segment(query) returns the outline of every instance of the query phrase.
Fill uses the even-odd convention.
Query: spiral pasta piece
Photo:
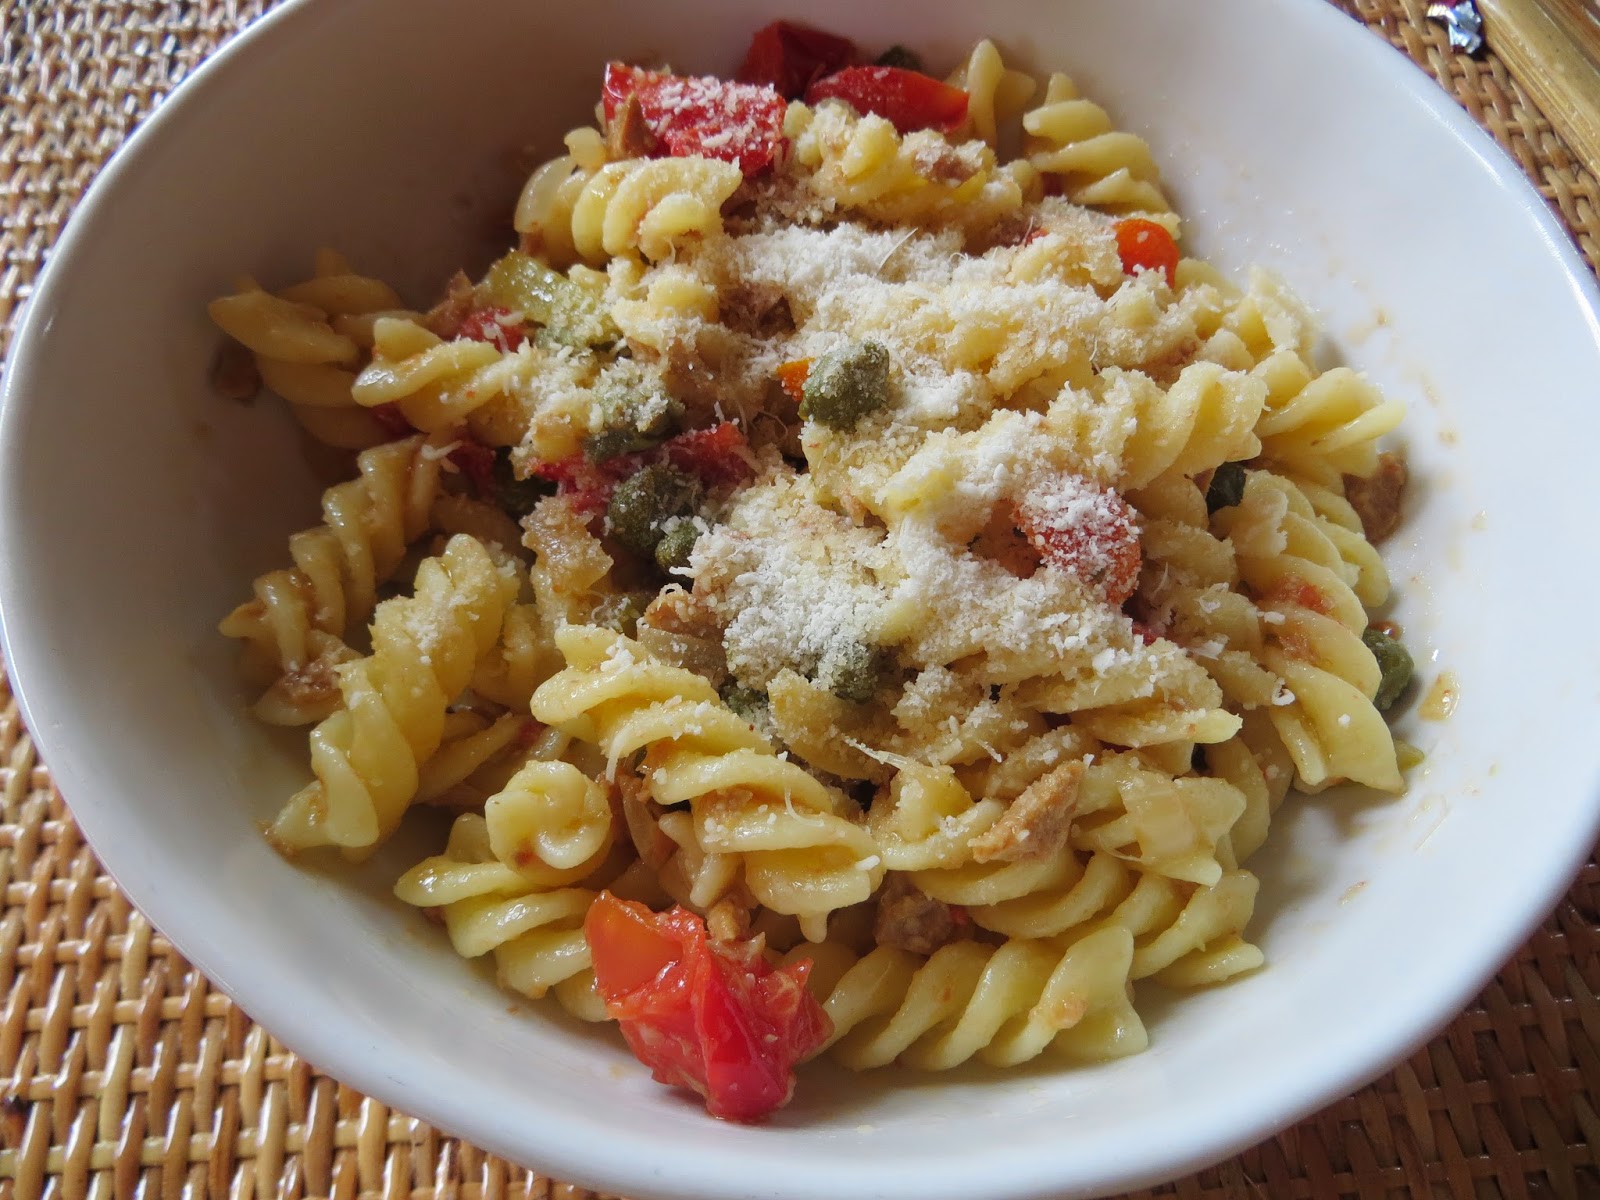
[[[992,828],[1005,811],[1005,803],[995,798],[974,799],[949,767],[932,767],[903,759],[888,789],[875,800],[869,813],[868,826],[888,870],[915,872],[956,867],[972,860],[971,841]]]
[[[1016,939],[996,947],[968,940],[947,945],[926,959],[889,947],[880,947],[857,959],[837,943],[790,952],[817,958],[810,981],[834,1025],[830,1054],[851,1069],[862,1070],[897,1062],[924,1070],[946,1070],[975,1057],[993,1066],[1017,1065],[1047,1052],[1066,1059],[1099,1061],[1141,1051],[1149,1039],[1130,1001],[1128,978],[1134,943],[1126,928],[1108,927],[1066,944]]]
[[[1169,986],[1193,986],[1220,981],[1260,965],[1264,957],[1241,936],[1253,912],[1258,883],[1251,872],[1235,869],[1223,873],[1208,885],[1196,885],[1155,874],[1142,874],[1115,855],[1099,850],[1087,856],[1063,859],[1046,885],[1014,898],[968,908],[968,914],[977,925],[1018,940],[1082,936],[1087,931],[1116,926],[1134,937],[1134,952],[1128,969],[1131,980],[1152,977]]]
[[[1001,147],[1002,127],[1017,119],[1025,105],[1037,89],[1037,82],[1028,73],[1007,68],[999,51],[992,40],[985,38],[976,44],[966,60],[947,81],[968,93],[966,132],[981,139],[998,152]]]
[[[514,395],[538,369],[541,354],[531,343],[509,353],[486,341],[463,339],[445,341],[414,320],[382,317],[373,324],[373,358],[355,379],[351,389],[355,402],[367,408],[393,403],[412,426],[429,433],[457,427],[500,396]]]
[[[289,402],[294,418],[317,440],[339,448],[359,450],[377,445],[392,436],[375,418],[360,409],[352,393],[357,368],[364,359],[363,330],[374,314],[404,312],[404,305],[391,287],[376,279],[358,274],[341,255],[325,250],[318,252],[314,276],[274,294],[247,279],[240,291],[210,302],[208,312],[217,327],[251,351],[263,384]]]
[[[828,205],[888,224],[925,226],[947,224],[979,228],[1019,209],[1035,184],[1034,173],[1025,161],[999,166],[992,149],[980,141],[952,144],[935,131],[921,130],[901,136],[890,121],[873,114],[859,115],[842,102],[825,101],[815,110],[792,103],[786,128],[794,140],[795,160],[807,187]]]
[[[1360,635],[1367,623],[1366,612],[1353,587],[1361,578],[1360,567],[1349,563],[1328,531],[1331,526],[1292,483],[1268,472],[1251,471],[1239,506],[1218,513],[1218,526],[1234,543],[1242,578],[1257,596],[1271,640],[1262,661],[1284,681],[1269,714],[1294,762],[1301,783],[1313,788],[1346,779],[1395,792],[1402,787],[1393,738],[1384,719],[1371,704],[1382,675]]]
[[[483,814],[465,813],[454,822],[445,851],[411,868],[396,884],[395,893],[405,903],[439,912],[456,952],[469,959],[492,952],[501,985],[535,999],[551,992],[574,1016],[593,1021],[605,1020],[604,1008],[594,991],[590,954],[581,923],[601,885],[629,894],[637,893],[640,872],[623,869],[613,849],[616,833],[603,787],[562,761],[529,764],[485,804]]]
[[[467,709],[447,714],[438,750],[420,767],[414,803],[472,809],[506,784],[523,747],[537,740],[535,722],[516,713],[506,713],[494,718]]]
[[[1153,626],[1179,645],[1211,676],[1234,711],[1270,704],[1279,687],[1280,679],[1261,663],[1266,646],[1260,609],[1240,588],[1241,579],[1232,544],[1212,533],[1203,491],[1189,478],[1169,473],[1128,497],[1141,516],[1144,565],[1138,594]]]
[[[1106,110],[1083,97],[1068,76],[1057,72],[1049,77],[1043,102],[1023,115],[1023,127],[1030,136],[1026,145],[1029,163],[1042,175],[1059,179],[1065,195],[1074,203],[1118,215],[1135,214],[1159,221],[1175,233],[1178,220],[1160,186],[1160,173],[1143,138],[1115,128]]]
[[[1154,875],[1205,885],[1215,884],[1225,872],[1217,856],[1218,845],[1246,809],[1244,796],[1226,780],[1195,776],[1173,777],[1133,753],[1102,756],[1083,773],[1071,843],[1080,850],[1110,852]]]
[[[593,128],[581,127],[568,133],[565,139],[568,153],[543,163],[533,171],[520,193],[513,217],[513,227],[522,237],[524,250],[537,253],[551,266],[564,269],[577,261],[578,253],[573,241],[573,214],[579,198],[595,171],[608,160],[603,136]]]
[[[1077,402],[1051,408],[1044,426],[1090,468],[1102,454],[1117,463],[1109,482],[1125,491],[1141,488],[1164,474],[1192,475],[1227,462],[1254,458],[1261,448],[1254,431],[1267,395],[1259,381],[1209,362],[1196,362],[1185,367],[1171,386],[1165,390],[1141,373],[1110,369],[1099,374],[1090,390],[1097,403],[1089,407]]]
[[[348,630],[363,623],[374,609],[378,586],[392,578],[411,544],[428,529],[433,505],[438,495],[444,447],[435,439],[417,436],[374,446],[358,455],[358,477],[325,490],[322,503],[324,524],[292,535],[288,542],[293,568],[267,572],[254,581],[254,598],[235,608],[218,626],[221,634],[244,641],[242,668],[246,678],[270,688],[256,708],[257,715],[272,724],[306,724],[326,717],[338,700],[332,670],[351,656],[343,641]]]
[[[1205,754],[1208,773],[1229,782],[1245,797],[1245,809],[1226,835],[1225,845],[1219,845],[1219,858],[1236,866],[1244,863],[1266,840],[1271,817],[1284,800],[1294,776],[1294,766],[1265,713],[1257,711],[1245,715],[1239,735],[1225,743],[1207,748]]]
[[[588,178],[572,206],[571,228],[574,250],[589,263],[600,264],[612,257],[637,253],[654,262],[668,258],[681,246],[722,232],[721,208],[744,180],[737,166],[718,160],[689,156],[657,159],[630,159],[604,164]]]
[[[1403,417],[1403,406],[1397,401],[1385,399],[1375,387],[1349,368],[1336,368],[1317,376],[1296,354],[1281,350],[1256,367],[1253,374],[1267,385],[1266,404],[1255,430],[1261,440],[1263,457],[1291,472],[1338,473],[1369,477],[1377,468],[1377,440],[1394,429]]]
[[[285,854],[320,846],[336,846],[355,856],[366,853],[391,834],[418,791],[419,769],[441,745],[446,709],[469,684],[476,661],[494,646],[519,584],[509,564],[502,568],[483,545],[463,534],[452,538],[442,554],[419,565],[413,596],[395,598],[377,606],[372,629],[372,654],[337,668],[343,705],[311,731],[312,769],[317,779],[292,798],[270,827],[269,836]]]
[[[856,808],[849,799],[776,754],[765,738],[724,706],[703,677],[654,659],[637,644],[599,627],[563,628],[556,640],[569,666],[540,687],[531,703],[535,717],[601,747],[612,774],[626,757],[646,750],[642,772],[654,800],[664,806],[689,802],[697,845],[706,853],[734,856],[743,865],[744,882],[763,906],[798,917],[808,935],[821,940],[829,912],[867,900],[885,872],[868,831],[849,815]]]

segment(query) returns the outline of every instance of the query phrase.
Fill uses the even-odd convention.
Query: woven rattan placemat
[[[89,851],[35,752],[6,682],[0,676],[0,994],[0,1200],[213,1197],[541,1198],[579,1200],[592,1194],[500,1161],[337,1083],[290,1053],[189,966],[128,903]],[[1600,867],[1592,860],[1551,918],[1450,1029],[1382,1080],[1229,1162],[1143,1196],[1254,1200],[1359,1196],[1600,1197]],[[268,5],[259,0],[0,0],[5,108],[0,123],[0,318],[7,326],[87,183],[144,116],[209,53]],[[1475,61],[1453,53],[1419,0],[1345,0],[1341,5],[1432,73],[1509,150],[1559,212],[1592,266],[1600,269],[1600,214],[1594,174],[1578,163],[1493,53]]]

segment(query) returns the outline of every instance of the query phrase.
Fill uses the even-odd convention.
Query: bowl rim
[[[339,1026],[317,1019],[295,986],[251,990],[256,978],[230,968],[240,952],[145,877],[122,877],[114,856],[100,861],[122,890],[197,970],[292,1050],[360,1091],[450,1132],[495,1153],[558,1177],[626,1193],[722,1198],[749,1195],[747,1179],[731,1168],[763,1161],[759,1129],[713,1179],[694,1169],[696,1151],[661,1134],[630,1132],[642,1156],[585,1152],[618,1132],[604,1117],[550,1104],[539,1127],[517,1130],[487,1121],[452,1089],[415,1088],[339,1035]],[[1106,1167],[1073,1181],[1074,1195],[1147,1186],[1202,1168],[1247,1148],[1379,1076],[1447,1025],[1545,919],[1589,856],[1600,828],[1600,785],[1595,781],[1587,810],[1575,809],[1566,850],[1551,855],[1551,873],[1503,913],[1497,928],[1480,929],[1482,951],[1398,1010],[1353,1053],[1309,1081],[1281,1087],[1277,1105],[1198,1106],[1191,1125],[1133,1166]],[[113,154],[76,206],[19,316],[0,382],[0,478],[15,477],[11,466],[25,454],[18,432],[50,312],[70,281],[95,228],[108,216],[121,179],[136,169],[147,148],[181,134],[185,114],[204,105],[213,82],[244,56],[264,53],[286,38],[306,36],[333,6],[287,0],[240,31],[181,82]],[[1343,41],[1346,53],[1364,54],[1507,189],[1553,254],[1596,343],[1600,346],[1600,284],[1522,168],[1419,66],[1322,0],[1298,0],[1299,15],[1317,36]],[[1008,1171],[996,1176],[993,1155],[976,1155],[958,1163],[941,1160],[939,1178],[925,1178],[893,1161],[863,1177],[858,1165],[831,1172],[823,1155],[772,1195],[865,1194],[911,1198],[982,1193],[998,1200],[1058,1194],[1061,1158],[1042,1144],[1025,1156],[1006,1146]],[[39,697],[49,657],[31,652],[15,600],[27,590],[11,534],[19,520],[9,504],[0,504],[0,643],[19,710],[43,760],[70,793],[77,769]],[[92,846],[105,845],[108,813],[86,790],[87,803],[71,812]]]

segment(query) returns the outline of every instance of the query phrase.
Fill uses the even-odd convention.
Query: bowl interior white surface
[[[433,844],[411,837],[357,875],[284,864],[254,829],[307,774],[301,739],[271,737],[249,720],[217,622],[260,570],[285,562],[284,535],[315,520],[317,491],[279,404],[229,405],[208,392],[205,372],[218,339],[202,307],[243,271],[277,284],[305,272],[314,246],[331,243],[423,305],[456,265],[480,266],[504,234],[520,146],[551,153],[592,107],[605,58],[665,56],[681,68],[730,71],[755,26],[796,6],[718,0],[683,9],[633,0],[556,7],[515,0],[347,0],[289,6],[183,89],[111,167],[58,249],[7,372],[0,471],[0,585],[8,653],[41,748],[106,866],[185,953],[295,1050],[356,1086],[505,1155],[634,1197],[1077,1195],[1142,1184],[1226,1154],[1370,1077],[1454,1012],[1551,904],[1595,836],[1600,636],[1568,610],[1596,592],[1593,495],[1577,458],[1600,440],[1594,290],[1580,263],[1517,170],[1418,71],[1316,0],[1208,3],[812,3],[804,18],[876,46],[905,40],[945,64],[985,33],[1035,69],[1063,69],[1154,147],[1187,219],[1191,246],[1235,273],[1256,262],[1279,272],[1326,319],[1330,349],[1410,404],[1404,438],[1416,479],[1408,525],[1385,550],[1425,684],[1446,668],[1459,679],[1460,705],[1448,723],[1402,720],[1402,734],[1429,754],[1400,800],[1327,795],[1287,806],[1256,866],[1265,880],[1256,925],[1269,968],[1219,990],[1170,1000],[1142,987],[1153,1043],[1145,1055],[1097,1068],[938,1076],[807,1073],[794,1103],[763,1129],[723,1125],[649,1080],[618,1042],[509,999],[457,959],[434,929],[387,897],[388,881]]]

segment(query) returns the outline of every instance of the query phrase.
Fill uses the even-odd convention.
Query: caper
[[[584,454],[591,462],[603,462],[623,454],[652,448],[680,428],[684,412],[682,404],[666,393],[658,381],[635,372],[612,372],[597,390],[598,428],[584,439]]]
[[[655,548],[655,559],[662,571],[669,573],[688,566],[691,553],[699,537],[700,530],[692,520],[680,519],[670,525]]]
[[[602,291],[581,283],[520,251],[512,251],[493,263],[480,288],[490,302],[520,312],[543,326],[538,339],[541,343],[583,347],[615,342],[620,335],[605,306]]]
[[[1414,673],[1414,663],[1412,657],[1401,642],[1378,628],[1370,626],[1362,633],[1362,641],[1374,655],[1381,673],[1381,680],[1373,700],[1374,706],[1380,711],[1388,711],[1410,683]]]
[[[905,46],[897,43],[893,45],[877,57],[876,65],[896,68],[919,72],[925,71],[923,61],[919,55]]]
[[[845,343],[815,359],[805,380],[800,416],[835,429],[850,430],[862,417],[888,404],[890,354],[882,344],[871,341]]]
[[[607,508],[607,531],[621,544],[641,555],[651,556],[662,539],[665,525],[670,518],[688,516],[697,506],[701,497],[701,485],[694,478],[666,464],[656,464],[646,467],[618,485]]]
[[[536,476],[525,479],[516,478],[509,452],[502,447],[495,455],[492,475],[495,499],[504,510],[513,516],[519,517],[530,513],[539,500],[555,492],[555,484]]]
[[[727,708],[748,722],[759,723],[765,720],[769,707],[769,698],[765,692],[745,686],[730,680],[720,691],[721,699]]]
[[[1209,514],[1224,508],[1237,506],[1242,500],[1246,481],[1246,470],[1241,462],[1226,462],[1215,468],[1206,493],[1206,503]]]
[[[816,682],[840,698],[857,703],[865,703],[875,695],[884,676],[886,664],[883,652],[877,648],[855,640],[838,643],[826,652],[818,666]]]

